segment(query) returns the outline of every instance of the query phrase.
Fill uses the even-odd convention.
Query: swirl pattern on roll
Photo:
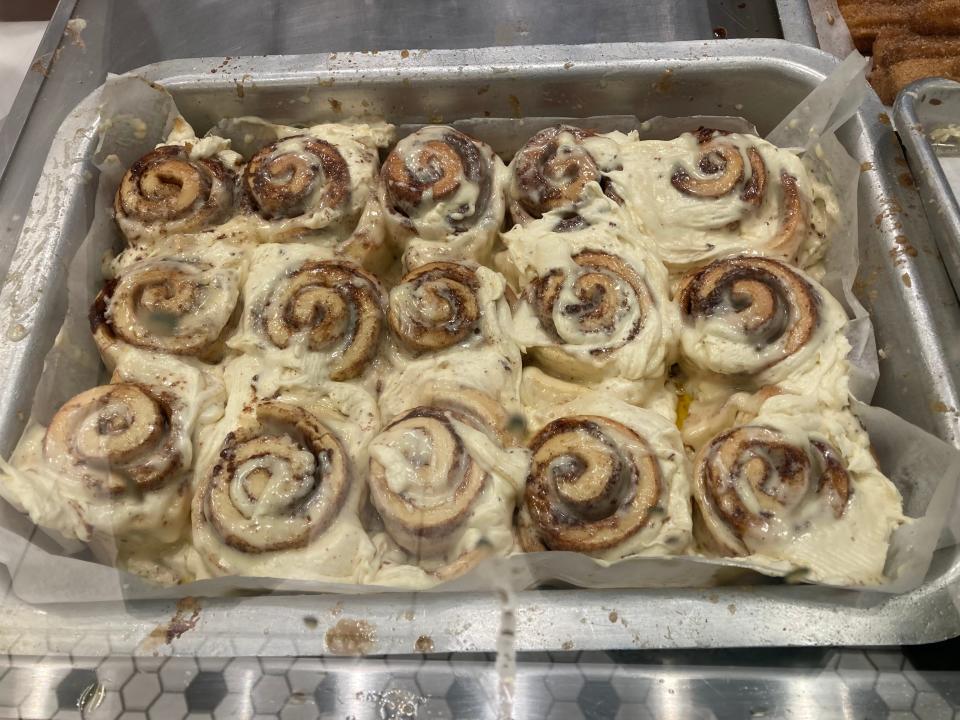
[[[524,296],[544,329],[560,351],[581,346],[596,360],[601,361],[612,353],[637,339],[649,317],[656,312],[656,302],[645,279],[632,264],[622,257],[609,252],[586,249],[572,255],[573,267],[568,270],[556,268],[537,278],[527,286]]]
[[[401,140],[388,155],[381,169],[379,187],[379,196],[392,237],[405,248],[404,263],[408,269],[436,260],[483,259],[495,239],[505,212],[502,185],[505,169],[502,162],[488,145],[447,126],[427,126]]]
[[[305,547],[328,527],[340,511],[354,477],[351,462],[338,436],[307,410],[281,401],[262,401],[255,408],[255,419],[229,434],[221,447],[219,458],[202,490],[202,520],[211,523],[225,545],[242,552],[253,554]]]
[[[416,352],[438,351],[456,345],[471,336],[477,330],[481,312],[479,296],[480,282],[474,269],[465,265],[446,262],[435,262],[420,267],[405,275],[390,293],[389,323],[396,338],[407,348]]]
[[[772,426],[746,424],[721,433],[699,451],[694,467],[694,494],[702,523],[717,550],[727,555],[749,555],[754,547],[767,541],[788,541],[793,534],[803,532],[814,505],[819,504],[835,519],[843,516],[853,490],[850,478],[839,452],[826,441],[804,438],[800,443],[794,434],[788,434]]]
[[[164,234],[193,233],[209,229],[224,221],[233,212],[235,174],[216,158],[192,159],[188,148],[178,145],[168,145],[159,147],[140,158],[127,170],[120,184],[115,200],[115,212],[118,221],[127,236],[136,235],[135,226],[140,225],[153,228]]]
[[[641,530],[659,508],[664,482],[656,456],[644,438],[625,425],[609,418],[587,415],[561,417],[549,423],[536,434],[529,444],[533,457],[524,497],[525,508],[533,522],[533,534],[521,532],[521,542],[527,551],[546,549],[591,552],[603,551],[623,543]]]
[[[739,256],[716,261],[699,270],[690,273],[681,280],[677,298],[684,324],[681,339],[685,355],[698,366],[723,374],[758,374],[800,352],[820,337],[825,300],[819,289],[801,273],[776,260],[752,256]]]
[[[420,558],[434,558],[448,551],[463,531],[471,513],[484,493],[491,492],[489,470],[474,453],[472,435],[476,433],[501,449],[508,444],[505,413],[499,403],[480,392],[465,388],[453,393],[440,393],[426,400],[426,404],[410,409],[388,425],[372,440],[369,479],[372,502],[379,513],[389,534],[400,547]]]
[[[108,281],[98,295],[90,311],[91,329],[103,352],[116,338],[136,347],[163,353],[198,357],[205,360],[219,360],[223,336],[231,322],[239,297],[240,277],[234,268],[216,264],[217,256],[208,260],[184,257],[162,257],[143,260],[123,269],[117,279]]]
[[[362,374],[377,355],[383,329],[386,301],[378,280],[355,264],[339,260],[308,260],[282,273],[274,282],[261,306],[255,310],[261,333],[273,347],[280,349],[288,348],[294,343],[304,342],[308,351],[329,356],[329,378],[337,381],[350,380]]]
[[[47,459],[73,476],[79,475],[85,485],[94,495],[113,496],[150,491],[161,486],[185,464],[177,434],[179,430],[173,422],[173,397],[162,389],[133,383],[118,383],[92,388],[72,398],[57,411],[44,437],[43,450]]]
[[[518,151],[510,165],[510,211],[514,222],[524,224],[549,212],[558,210],[567,212],[569,216],[560,220],[555,230],[563,231],[579,227],[580,223],[575,211],[578,205],[583,200],[586,184],[593,182],[598,183],[605,194],[620,205],[624,202],[614,189],[607,172],[623,169],[616,142],[593,131],[567,125],[559,125],[544,129],[535,135]]]
[[[267,220],[291,218],[325,209],[335,213],[344,211],[349,201],[351,189],[350,169],[347,162],[336,146],[323,139],[302,134],[284,138],[261,149],[251,158],[244,171],[242,181],[245,194],[254,211]]]

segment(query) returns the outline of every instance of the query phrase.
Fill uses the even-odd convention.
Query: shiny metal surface
[[[139,70],[144,78],[163,83],[200,132],[224,115],[258,114],[291,121],[373,113],[401,122],[484,116],[583,114],[743,114],[766,133],[835,66],[837,61],[816,50],[774,40],[654,44],[634,43],[469,50],[357,53],[259,58],[212,58],[159,63]],[[516,643],[519,650],[708,647],[766,645],[894,644],[927,642],[960,634],[957,547],[938,551],[925,585],[902,597],[786,585],[701,590],[596,591],[542,590],[518,594]],[[103,653],[153,652],[186,655],[320,654],[329,651],[324,634],[342,618],[364,620],[375,629],[372,653],[411,653],[418,638],[427,637],[437,652],[491,650],[497,641],[501,607],[495,597],[446,593],[368,595],[360,597],[270,597],[205,599],[190,631],[175,637],[164,630],[178,614],[174,602],[136,602],[30,608],[9,593],[0,613],[0,647],[27,653],[65,652],[80,642],[99,642]],[[873,95],[842,130],[839,138],[863,164],[859,194],[861,270],[858,292],[874,318],[879,346],[885,350],[876,402],[958,445],[958,416],[939,408],[959,408],[960,314],[913,187],[898,180],[906,164],[877,98]],[[89,160],[95,144],[97,93],[72,112],[56,137],[24,234],[23,246],[43,249],[14,257],[15,278],[2,289],[0,308],[19,307],[28,334],[21,340],[0,339],[0,366],[7,367],[10,392],[0,398],[0,453],[11,446],[21,430],[44,355],[63,317],[59,296],[66,261],[86,234],[95,179]]]
[[[937,152],[929,137],[930,130],[956,124],[960,117],[960,84],[943,78],[930,78],[913,83],[900,93],[894,105],[894,120],[925,207],[927,217],[938,243],[939,249],[955,287],[960,293],[960,207],[943,171]]]

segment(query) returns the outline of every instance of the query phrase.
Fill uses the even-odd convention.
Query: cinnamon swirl
[[[609,381],[617,385],[636,385],[636,393],[642,393],[642,381],[655,380],[661,384],[675,347],[677,330],[676,310],[669,301],[665,269],[653,255],[620,242],[621,235],[601,226],[565,233],[541,232],[545,227],[531,225],[518,232],[517,228],[505,237],[510,255],[526,284],[514,316],[514,338],[546,371],[563,378],[595,385]]]
[[[96,554],[122,566],[130,556],[151,557],[162,553],[180,538],[189,517],[189,482],[195,453],[193,436],[200,426],[213,421],[222,413],[223,393],[222,383],[198,369],[172,359],[147,355],[119,364],[112,383],[86,390],[68,401],[56,412],[47,428],[32,422],[0,475],[0,493],[15,506],[27,512],[36,524],[92,544]]]
[[[242,351],[276,359],[289,367],[302,369],[310,375],[338,381],[352,380],[362,376],[370,368],[378,353],[385,324],[386,297],[378,279],[353,262],[338,258],[320,248],[297,244],[268,244],[257,247],[251,254],[251,267],[258,269],[250,275],[244,288],[245,308],[240,331],[227,344]]]
[[[385,416],[392,417],[420,403],[424,377],[436,384],[455,383],[488,394],[508,406],[516,403],[521,360],[519,350],[509,334],[511,313],[507,296],[510,292],[500,274],[486,268],[464,263],[436,262],[421,266],[407,274],[390,292],[389,324],[392,330],[380,398],[381,409]]]
[[[804,580],[843,585],[873,584],[881,581],[891,532],[903,521],[900,497],[894,485],[878,470],[862,427],[849,410],[828,410],[805,399],[781,395],[768,400],[750,424],[733,427],[718,434],[698,452],[694,464],[695,532],[704,549],[720,554],[746,557],[761,570],[784,574],[802,570]]]
[[[427,126],[401,140],[389,154],[381,169],[378,193],[392,238],[403,251],[404,266],[408,269],[436,260],[485,260],[501,226],[505,211],[503,185],[506,171],[503,163],[489,146],[447,126]]]
[[[370,444],[369,482],[371,498],[390,540],[406,553],[410,582],[417,584],[435,582],[466,571],[487,553],[504,554],[513,546],[511,522],[516,496],[526,469],[526,452],[509,448],[513,443],[503,408],[491,397],[470,388],[434,388],[424,399],[424,404],[409,410],[388,424]],[[386,569],[393,577],[402,574],[394,568]]]
[[[269,577],[317,578],[358,581],[368,572],[373,549],[362,530],[357,513],[364,496],[362,476],[357,474],[365,459],[364,445],[379,424],[375,404],[369,395],[355,386],[305,380],[302,376],[286,377],[248,357],[231,361],[224,373],[230,392],[225,418],[203,438],[197,473],[200,480],[193,502],[193,541],[209,571],[214,575],[239,574]]]
[[[755,252],[792,262],[803,246],[805,257],[820,257],[809,247],[823,245],[827,220],[824,211],[830,191],[811,178],[799,157],[789,150],[780,149],[755,136],[701,129],[696,133],[686,133],[673,141],[640,141],[623,147],[624,172],[612,174],[628,205],[669,269],[682,270],[734,252]]]
[[[204,247],[196,243],[193,250],[143,256],[127,251],[115,261],[117,276],[106,281],[88,314],[94,338],[107,364],[112,366],[119,349],[126,345],[149,351],[195,358],[208,362],[217,362],[223,357],[226,337],[235,325],[240,288],[246,267],[242,252],[219,243]]]
[[[568,125],[558,125],[543,130],[532,137],[515,155],[509,166],[510,175],[508,193],[510,214],[515,223],[525,224],[550,212],[561,212],[555,229],[562,230],[583,222],[577,209],[584,203],[586,186],[594,182],[608,198],[621,205],[624,201],[613,186],[609,173],[623,169],[618,139],[627,137],[619,133],[599,134],[591,130]]]
[[[848,366],[845,358],[850,346],[843,334],[847,321],[845,311],[829,292],[804,273],[774,259],[752,256],[738,256],[717,260],[682,277],[676,295],[682,321],[681,342],[684,365],[692,376],[707,374],[720,383],[720,377],[732,378],[740,387],[756,388],[775,384],[787,392],[815,394],[826,403],[838,406],[846,403]]]
[[[689,543],[691,522],[685,458],[677,429],[656,413],[631,406],[610,396],[597,393],[551,409],[545,416],[546,422],[527,444],[533,456],[518,521],[520,541],[525,551],[562,550],[581,552],[608,561],[630,556],[677,554]]]
[[[214,137],[198,139],[189,126],[180,119],[167,143],[159,146],[136,161],[123,176],[114,201],[115,218],[122,232],[130,244],[152,243],[163,237],[184,234],[194,234],[212,230],[228,220],[234,214],[236,175],[241,163],[240,156],[229,150],[229,141]]]
[[[392,126],[325,124],[303,130],[275,125],[267,126],[277,138],[254,153],[245,167],[241,179],[244,204],[261,242],[311,241],[333,246],[359,262],[364,262],[383,242],[383,230],[378,218],[370,218],[378,213],[371,190],[376,180],[378,165],[378,148],[384,146],[392,134]]]

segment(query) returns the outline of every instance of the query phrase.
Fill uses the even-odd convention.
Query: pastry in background
[[[432,261],[472,260],[486,262],[504,219],[505,209],[503,190],[506,172],[504,164],[488,145],[450,127],[437,125],[424,127],[399,141],[386,158],[380,172],[378,195],[386,217],[388,231],[396,247],[401,251],[404,269],[409,270]]]
[[[517,522],[520,542],[525,551],[562,550],[581,552],[601,560],[613,561],[632,556],[678,555],[685,550],[691,539],[690,494],[687,462],[677,427],[654,412],[634,407],[604,393],[596,393],[532,416],[536,431],[529,443],[531,465]]]
[[[865,431],[849,409],[826,409],[805,398],[780,394],[768,400],[751,422],[724,430],[700,449],[694,462],[695,535],[701,547],[709,553],[745,558],[761,570],[803,581],[840,585],[873,585],[884,581],[883,571],[892,531],[905,522],[898,490],[878,469]]]

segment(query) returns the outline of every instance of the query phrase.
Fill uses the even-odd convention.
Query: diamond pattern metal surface
[[[499,717],[499,683],[492,654],[465,654],[358,659],[322,658],[233,658],[224,663],[184,657],[33,657],[0,655],[0,716],[65,720],[185,720],[347,718],[358,720],[485,720]],[[960,640],[924,652],[911,648],[906,657],[897,650],[725,651],[523,653],[519,657],[513,691],[515,719],[609,720],[675,717],[710,720],[752,717],[867,718],[871,720],[960,720],[960,673],[956,669]]]

